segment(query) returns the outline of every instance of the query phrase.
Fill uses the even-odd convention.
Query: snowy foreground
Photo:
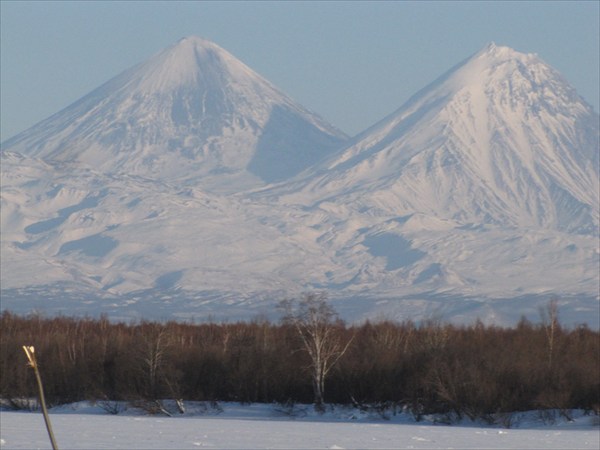
[[[600,449],[600,430],[597,417],[584,415],[581,411],[572,413],[574,420],[569,422],[557,416],[554,420],[542,420],[537,412],[526,413],[516,416],[511,429],[464,422],[451,426],[434,423],[432,417],[416,423],[409,414],[391,415],[387,420],[378,415],[340,407],[320,415],[315,413],[310,407],[296,407],[291,415],[272,405],[243,405],[224,403],[217,409],[198,404],[189,405],[186,414],[172,417],[144,415],[136,410],[126,410],[117,415],[108,414],[98,406],[78,404],[52,409],[51,418],[59,449],[195,449],[199,448],[258,449],[262,448],[381,449],[436,449],[440,448],[469,449],[588,449]],[[41,413],[2,411],[0,415],[0,444],[3,449],[51,448]]]

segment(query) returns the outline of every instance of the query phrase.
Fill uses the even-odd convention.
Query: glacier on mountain
[[[436,316],[455,321],[483,320],[494,323],[514,323],[522,315],[535,319],[539,309],[555,296],[568,323],[595,322],[599,309],[599,116],[556,71],[534,55],[490,44],[423,89],[398,110],[352,139],[294,102],[222,48],[192,36],[118,76],[69,107],[2,144],[2,308],[23,312],[36,308],[52,312],[107,313],[112,317],[199,318],[235,319],[273,313],[277,301],[310,290],[324,290],[345,318],[427,319]]]

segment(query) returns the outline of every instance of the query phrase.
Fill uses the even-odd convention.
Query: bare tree
[[[542,324],[546,332],[547,344],[547,360],[548,368],[552,370],[555,347],[556,336],[559,331],[560,326],[558,318],[558,299],[552,298],[545,308],[540,308],[540,314],[542,318]]]
[[[156,397],[158,393],[159,383],[159,376],[163,366],[166,352],[169,345],[169,336],[164,328],[161,328],[157,330],[155,335],[150,337],[146,343],[145,352],[141,356],[143,364],[145,367],[149,384],[149,388],[152,395]]]
[[[297,331],[302,343],[302,348],[308,355],[311,361],[310,368],[314,397],[315,408],[319,411],[323,411],[325,387],[325,380],[331,370],[348,349],[353,339],[344,339],[340,331],[343,325],[334,309],[328,304],[324,293],[307,293],[297,302],[290,300],[283,301],[280,305],[284,312],[283,322],[292,325]]]
[[[142,394],[145,398],[138,402],[138,406],[143,407],[147,412],[157,413],[159,412],[170,416],[171,415],[164,407],[160,399],[166,385],[174,395],[174,387],[176,387],[176,380],[171,380],[167,369],[169,353],[172,349],[173,345],[173,337],[169,330],[162,324],[149,323],[142,325],[138,331],[140,339],[137,357],[138,359],[138,372],[145,389]]]

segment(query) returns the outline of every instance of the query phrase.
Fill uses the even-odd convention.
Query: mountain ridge
[[[104,84],[81,101],[80,109],[70,107],[2,146],[2,307],[18,311],[45,305],[39,298],[48,297],[47,307],[109,312],[113,316],[147,314],[179,318],[270,313],[276,301],[312,290],[325,290],[348,319],[385,316],[400,320],[422,318],[440,311],[449,319],[465,320],[476,315],[491,323],[520,319],[517,303],[531,317],[549,296],[563,297],[572,324],[599,313],[598,192],[598,116],[556,72],[538,57],[490,44],[428,85],[397,110],[350,141],[273,88],[243,65],[230,71],[214,59],[234,57],[198,38],[183,40]],[[136,139],[160,137],[157,144],[135,146],[137,142],[95,139],[117,133],[129,110],[148,127],[136,127]],[[265,90],[234,87],[237,72],[243,75],[239,84],[259,83]],[[199,72],[198,60],[208,59],[211,70]],[[204,85],[217,88],[209,102]],[[172,143],[163,134],[182,131]],[[70,131],[81,137],[67,142]],[[60,132],[45,135],[55,125]]]

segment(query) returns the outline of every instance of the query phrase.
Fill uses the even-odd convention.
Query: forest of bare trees
[[[288,309],[285,319],[276,324],[262,320],[234,323],[157,323],[153,322],[115,323],[106,319],[29,316],[25,317],[3,312],[0,317],[0,397],[17,408],[22,399],[36,397],[35,381],[27,366],[22,346],[34,345],[48,401],[52,405],[82,400],[103,401],[156,402],[165,399],[282,403],[329,403],[354,404],[360,407],[391,407],[410,411],[417,419],[428,413],[450,413],[459,417],[484,418],[504,413],[526,410],[557,410],[568,416],[570,409],[583,409],[598,414],[600,410],[600,333],[585,326],[569,329],[562,327],[549,306],[547,316],[537,325],[524,319],[514,328],[486,326],[479,322],[469,326],[458,326],[431,321],[417,325],[411,322],[396,323],[384,321],[348,326],[338,319],[332,310],[326,308],[318,320],[326,320],[326,343],[320,360],[315,359],[316,348],[310,333],[323,331],[306,329],[307,309]]]

